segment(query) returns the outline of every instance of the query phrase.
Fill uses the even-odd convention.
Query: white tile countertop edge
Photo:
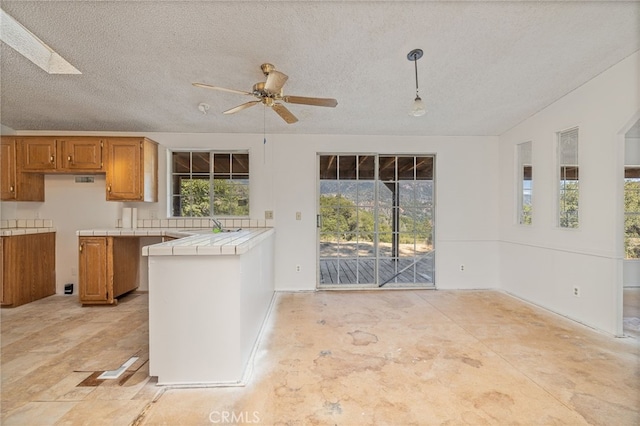
[[[248,228],[233,232],[214,233],[209,229],[142,228],[131,229],[116,228],[108,229],[79,230],[75,233],[79,236],[167,236],[179,239],[142,247],[142,256],[204,255],[239,255],[245,253],[275,232],[273,228]]]
[[[56,232],[56,229],[51,227],[52,228],[6,228],[0,229],[0,236],[12,236],[30,234],[45,233],[49,233]]]

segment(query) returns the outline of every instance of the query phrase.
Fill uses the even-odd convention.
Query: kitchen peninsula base
[[[150,345],[150,376],[158,376],[158,385],[240,385],[244,383],[245,373],[264,321],[268,314],[274,293],[273,265],[274,233],[272,229],[245,230],[227,235],[198,236],[164,243],[149,247],[143,253],[149,257],[149,323]]]

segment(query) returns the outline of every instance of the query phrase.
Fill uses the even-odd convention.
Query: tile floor
[[[285,425],[342,425],[567,424],[640,425],[640,341],[633,338],[615,338],[595,331],[496,291],[382,291],[356,292],[280,293],[257,352],[252,379],[246,387],[183,389],[159,388],[147,375],[147,295],[133,294],[114,307],[80,308],[75,297],[55,296],[21,307],[2,310],[2,398],[2,425],[83,425],[87,424],[140,425],[272,424]],[[118,381],[97,382],[91,378],[98,372],[117,368],[132,355],[141,357]]]

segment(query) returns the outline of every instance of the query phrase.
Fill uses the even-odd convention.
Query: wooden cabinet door
[[[29,234],[27,249],[31,256],[30,276],[31,294],[32,300],[37,300],[55,294],[56,290],[55,261],[55,233],[49,233]]]
[[[109,299],[110,280],[109,267],[112,262],[108,245],[108,237],[79,237],[79,296],[81,302],[99,302],[106,303]]]
[[[0,199],[4,201],[12,200],[16,200],[16,185],[15,178],[16,174],[15,165],[15,141],[7,138],[3,138],[0,142]]]
[[[18,306],[55,294],[55,233],[43,233],[41,234],[31,234],[0,237],[0,273],[1,301],[3,305]]]
[[[102,153],[103,143],[102,139],[95,137],[69,137],[56,139],[60,169],[71,171],[101,172],[103,168]]]
[[[44,201],[44,175],[36,173],[23,173],[21,169],[17,164],[17,145],[21,141],[12,137],[2,137],[0,140],[0,200],[5,201]]]
[[[25,138],[17,145],[17,151],[22,171],[34,171],[38,172],[55,171],[57,162],[56,142],[54,138],[50,137],[31,137]]]
[[[142,158],[143,140],[139,139],[123,138],[108,139],[107,146],[106,171],[107,201],[142,201],[143,197],[142,188],[143,168]]]
[[[17,306],[28,303],[32,301],[31,288],[31,274],[33,265],[30,260],[34,258],[33,254],[29,250],[29,239],[30,235],[16,235],[18,236],[3,237],[3,285],[3,298],[2,303],[5,305]]]

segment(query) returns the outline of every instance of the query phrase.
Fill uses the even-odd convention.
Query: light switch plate
[[[301,220],[301,212],[296,212],[296,220]]]
[[[273,211],[265,211],[265,219],[268,220],[272,220],[273,218]]]

